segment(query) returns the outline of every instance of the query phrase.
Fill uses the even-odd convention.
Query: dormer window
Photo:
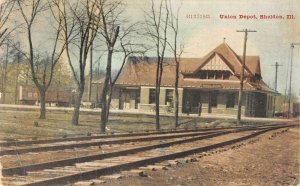
[[[216,71],[213,71],[209,70],[208,73],[208,79],[215,79],[215,77]]]
[[[222,75],[222,71],[216,71],[215,78],[216,79],[222,79],[223,73]]]
[[[228,80],[230,78],[231,74],[231,72],[230,71],[214,70],[201,70],[198,77],[201,79],[209,79],[224,80]]]
[[[230,78],[231,74],[231,72],[229,71],[224,71],[223,74],[223,80],[228,80]]]
[[[200,71],[199,75],[200,73],[200,79],[207,79],[207,71],[205,69],[204,71]]]

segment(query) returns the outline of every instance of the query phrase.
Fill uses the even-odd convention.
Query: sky
[[[286,0],[282,1],[278,0],[225,0],[170,0],[169,3],[171,3],[174,11],[180,6],[179,19],[179,36],[180,44],[184,46],[184,52],[182,57],[195,57],[200,58],[222,43],[224,38],[226,38],[226,42],[238,55],[242,55],[243,51],[244,33],[236,32],[237,30],[246,29],[256,30],[258,32],[249,33],[247,43],[247,55],[251,55],[260,56],[261,67],[263,79],[271,88],[274,88],[275,76],[275,67],[273,66],[277,61],[280,65],[278,73],[278,92],[285,93],[286,89],[289,66],[291,59],[291,43],[300,43],[300,0]],[[145,17],[144,11],[149,11],[151,4],[151,0],[124,0],[126,7],[123,16],[133,22],[139,21],[144,23]],[[49,19],[46,14],[43,18],[36,21],[34,30],[35,34],[34,39],[34,46],[40,50],[52,42],[45,42],[45,38],[51,39],[51,34],[49,34]],[[300,71],[300,45],[296,45],[293,51],[293,63],[292,92],[299,95],[300,93],[300,77],[298,74]],[[285,19],[260,19],[260,15],[270,15],[283,16]],[[258,19],[239,19],[240,15],[250,16],[255,15]],[[225,15],[236,16],[236,19],[221,19],[219,15]],[[22,40],[26,48],[26,38],[19,34],[18,39]],[[114,64],[118,66],[121,60],[117,56],[114,60]],[[189,19],[187,15],[196,15],[200,17]],[[287,19],[286,15],[293,15],[295,19]],[[166,55],[172,57],[171,53],[167,51]],[[21,20],[19,15],[13,18]],[[154,0],[158,4],[160,0]],[[147,55],[154,55],[151,52]],[[18,15],[18,11],[14,13]]]
[[[184,46],[184,50],[183,57],[202,57],[223,42],[223,38],[226,37],[226,43],[239,55],[243,54],[244,33],[236,32],[237,30],[246,29],[256,30],[257,32],[253,33],[249,33],[247,43],[247,55],[255,55],[260,57],[263,80],[272,88],[274,88],[275,76],[275,62],[278,62],[281,66],[278,71],[278,90],[284,94],[286,87],[286,80],[290,58],[291,49],[290,47],[291,43],[300,43],[300,0],[287,0],[283,1],[275,0],[225,0],[171,0],[171,3],[174,8],[181,5],[179,16],[180,34],[181,41]],[[144,20],[143,12],[150,6],[151,0],[127,0],[127,9],[126,14],[133,19],[138,20]],[[300,46],[295,46],[293,58],[293,66],[292,91],[298,95],[300,92],[300,76],[298,75],[300,68],[300,53],[299,55]],[[281,15],[285,19],[260,19],[260,15]],[[207,15],[210,17],[205,19],[202,18],[188,19],[186,15]],[[239,15],[256,15],[257,19],[239,19]],[[236,16],[238,19],[221,19],[219,15],[229,15]],[[287,20],[286,15],[294,15],[295,19]]]

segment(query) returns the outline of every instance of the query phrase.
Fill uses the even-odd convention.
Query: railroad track
[[[58,138],[54,138],[35,140],[15,140],[4,142],[0,142],[0,147],[14,146],[33,145],[51,143],[63,142],[76,141],[84,141],[98,139],[118,138],[119,137],[130,137],[147,136],[151,135],[168,134],[183,133],[204,131],[202,132],[208,131],[212,131],[228,129],[234,129],[243,128],[241,127],[228,127],[224,128],[206,128],[202,129],[186,130],[181,129],[177,130],[171,130],[151,131],[147,131],[135,133],[131,132],[125,133],[120,133],[116,134],[112,132],[104,134],[100,133],[96,133],[92,134],[93,133],[88,133],[87,136],[69,137],[65,136],[65,137]]]
[[[208,129],[196,130],[192,130],[170,131],[169,133],[165,132],[144,133],[130,134],[108,135],[82,137],[63,139],[53,139],[41,140],[33,141],[35,140],[25,141],[21,141],[17,143],[8,142],[0,144],[1,149],[0,152],[0,156],[7,155],[18,155],[28,153],[64,150],[68,149],[81,148],[100,146],[106,145],[121,144],[133,142],[161,140],[171,139],[183,137],[188,137],[200,135],[210,134],[220,130],[227,130],[238,129],[242,127],[231,127],[229,128]],[[249,129],[255,129],[259,127],[246,127]],[[267,126],[259,126],[260,128]],[[144,134],[146,136],[141,136]]]
[[[203,131],[193,131],[171,134],[153,134],[143,138],[138,137],[134,137],[127,138],[127,142],[121,143],[122,139],[101,141],[106,143],[102,149],[97,148],[87,150],[83,145],[82,149],[78,149],[69,152],[85,151],[94,150],[95,154],[52,161],[5,168],[1,171],[4,176],[2,181],[4,185],[63,185],[73,183],[82,180],[94,179],[100,176],[105,175],[124,170],[129,170],[138,167],[153,164],[161,161],[184,157],[191,154],[202,152],[239,142],[244,140],[249,139],[269,131],[292,126],[290,125],[263,126],[246,128]],[[58,155],[62,149],[55,149]],[[53,154],[53,151],[49,152],[42,152]],[[38,158],[39,154],[35,154],[34,156]],[[31,151],[28,155],[32,156]],[[213,143],[211,138],[214,138]],[[113,142],[110,144],[107,142]],[[119,141],[119,143],[114,142]]]
[[[59,138],[36,140],[29,140],[2,142],[0,144],[0,155],[6,155],[19,154],[33,152],[38,152],[54,150],[68,149],[84,147],[91,146],[95,146],[109,144],[118,144],[130,142],[151,140],[163,138],[163,139],[168,138],[180,137],[181,136],[198,135],[200,131],[204,134],[208,134],[215,131],[220,130],[229,130],[233,129],[246,128],[244,127],[228,127],[226,128],[217,128],[194,130],[180,130],[170,131],[148,132],[136,133],[112,134],[89,136],[74,137],[64,138]],[[249,127],[247,128],[267,127],[265,124],[264,126]],[[108,140],[112,138],[115,140]],[[87,135],[92,135],[91,133]]]
[[[36,140],[13,140],[5,142],[0,142],[0,147],[18,146],[16,147],[18,147],[26,145],[34,145],[50,143],[68,142],[71,141],[85,141],[99,139],[117,138],[126,137],[131,137],[146,136],[164,134],[174,134],[178,133],[197,132],[201,131],[204,132],[220,130],[229,129],[234,129],[245,128],[245,126],[242,126],[238,127],[229,127],[209,128],[205,128],[189,130],[178,129],[176,130],[169,130],[151,131],[147,131],[134,133],[134,132],[123,133],[119,133],[115,134],[114,132],[102,134],[104,133],[87,133],[85,137],[85,135],[78,136],[76,137],[68,136],[70,137],[64,136],[60,138],[52,138]],[[255,127],[261,127],[274,126],[271,124],[269,125],[259,125]],[[252,126],[247,126],[250,127]]]
[[[100,138],[90,139],[87,143],[86,140],[81,141],[77,140],[64,142],[50,143],[46,143],[35,145],[37,144],[29,145],[14,146],[2,147],[2,148],[0,152],[0,155],[7,155],[20,154],[32,152],[41,152],[57,150],[61,150],[79,148],[84,148],[88,147],[97,146],[128,143],[130,142],[149,141],[165,139],[169,139],[183,137],[202,135],[213,133],[214,132],[192,132],[188,131],[190,132],[184,132],[180,134],[158,134],[150,135],[146,137],[139,137],[141,136],[135,137],[117,137],[112,140],[109,140],[112,138]]]

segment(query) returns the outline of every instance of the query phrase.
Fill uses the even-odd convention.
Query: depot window
[[[228,96],[227,97],[226,108],[234,108],[235,102],[235,93],[230,93],[226,95]]]
[[[173,102],[173,90],[169,89],[167,89],[166,92],[166,104],[168,104],[169,102],[170,106]]]
[[[150,89],[149,96],[149,104],[155,104],[155,99],[156,95],[155,94],[155,89]]]

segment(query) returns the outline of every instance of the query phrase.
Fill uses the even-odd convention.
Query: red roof
[[[181,58],[180,62],[180,66],[179,87],[186,88],[209,88],[214,89],[218,88],[227,89],[239,89],[239,76],[241,69],[242,61],[242,57],[237,55],[226,43],[223,43],[217,47],[202,58]],[[117,82],[117,84],[131,86],[155,86],[157,61],[157,58],[151,57],[139,58],[130,56],[124,69]],[[188,78],[184,76],[188,74],[196,74],[214,55],[218,55],[231,70],[234,78],[229,80],[214,80],[208,79]],[[244,89],[249,90],[257,90],[273,92],[261,79],[260,60],[258,56],[247,56],[245,64],[245,76],[248,77],[244,85]],[[161,86],[166,86],[173,87],[175,82],[175,62],[173,58],[164,58],[162,79]],[[255,77],[257,78],[255,82],[251,82],[251,77]]]
[[[218,54],[228,66],[235,74],[240,74],[242,63],[242,56],[238,56],[226,43],[223,43],[217,47],[210,52],[205,56],[202,58],[183,58],[182,60],[182,64],[181,71],[184,73],[193,73],[197,71],[211,58],[216,54]],[[248,56],[246,57],[245,66],[245,75],[249,74],[250,76],[255,74],[261,76],[260,65],[260,61],[259,56]]]

